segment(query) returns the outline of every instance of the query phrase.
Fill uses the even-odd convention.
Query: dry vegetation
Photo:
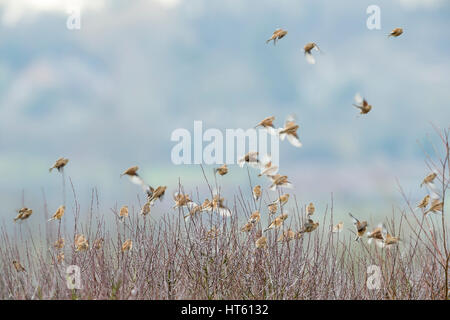
[[[316,212],[313,217],[321,223],[317,229],[288,241],[277,241],[284,230],[300,230],[306,225],[307,205],[299,206],[293,195],[283,209],[289,213],[289,217],[281,227],[263,232],[267,237],[267,247],[258,249],[254,244],[269,223],[267,204],[274,200],[274,192],[263,190],[262,197],[256,202],[251,195],[253,184],[249,178],[248,192],[240,192],[227,202],[233,213],[231,217],[222,217],[212,212],[200,214],[187,221],[183,218],[187,213],[185,207],[175,209],[156,221],[151,214],[144,216],[130,208],[129,217],[119,218],[119,208],[114,208],[115,227],[109,227],[105,220],[112,219],[111,213],[100,215],[95,210],[95,195],[90,211],[82,215],[74,192],[73,210],[67,210],[66,215],[74,215],[75,223],[71,232],[61,228],[61,220],[46,223],[45,236],[28,221],[16,224],[14,232],[8,232],[4,225],[0,233],[0,299],[448,299],[449,267],[448,233],[444,209],[441,214],[431,213],[427,215],[405,196],[406,206],[392,211],[385,223],[390,234],[401,237],[399,244],[386,248],[368,244],[366,237],[355,242],[354,226],[347,226],[339,233],[332,233],[331,228],[339,221],[334,221],[333,198],[324,212]],[[426,156],[428,169],[438,173],[435,182],[440,199],[445,200],[449,182],[449,129],[439,132],[442,144],[435,147],[435,154]],[[82,288],[69,290],[66,285],[66,267],[74,264],[81,268]],[[366,284],[368,277],[367,268],[372,265],[380,266],[382,281],[380,290],[370,290]],[[242,232],[241,228],[256,209],[261,211],[261,220],[255,223],[249,232]],[[17,269],[12,261],[19,261],[25,270]],[[187,188],[180,185],[180,192],[188,192]],[[201,203],[198,192],[194,198]],[[211,190],[215,187],[205,180]],[[64,242],[54,242],[63,237]],[[354,213],[360,219],[362,214]],[[82,234],[85,238],[75,237]]]

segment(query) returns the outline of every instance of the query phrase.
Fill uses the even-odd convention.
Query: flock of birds
[[[272,163],[270,155],[264,155],[261,159],[258,152],[251,151],[238,160],[238,164],[241,168],[245,165],[259,170],[258,177],[266,176],[270,182],[269,190],[276,191],[280,188],[292,188],[292,184],[286,175],[278,174],[278,167]],[[225,204],[225,199],[216,192],[210,201],[207,197],[201,204],[194,203],[188,194],[178,193],[173,194],[174,208],[187,208],[187,214],[183,216],[188,221],[203,212],[215,212],[222,216],[227,217],[231,215],[231,211]],[[257,231],[256,248],[266,248],[268,244],[267,236],[262,235],[268,231],[282,228],[288,215],[282,208],[288,203],[290,195],[279,193],[279,197],[267,205],[268,213],[271,221],[265,229]],[[380,248],[388,248],[398,243],[400,239],[389,234],[384,224],[380,224],[371,231],[367,231],[368,225],[367,221],[360,221],[350,213],[349,214],[357,231],[355,241],[367,236],[369,244],[375,241]],[[141,186],[145,193],[147,200],[141,210],[141,215],[146,216],[151,213],[151,208],[157,200],[163,201],[167,186],[158,186],[156,189],[145,183],[138,173],[139,167],[133,166],[124,171],[120,176],[127,176],[131,182]],[[282,128],[275,128],[274,123],[275,117],[271,116],[264,119],[257,124],[255,128],[261,127],[282,140],[286,139],[295,147],[302,147],[297,131],[299,127],[294,116],[289,115]],[[433,172],[424,178],[421,187],[425,185],[430,187],[431,192],[416,206],[425,214],[443,212],[443,202],[435,191],[434,181],[437,176],[437,172]],[[316,208],[312,202],[306,208],[306,219],[299,231],[294,231],[289,228],[281,233],[277,241],[281,242],[299,239],[306,233],[310,233],[318,228],[320,222],[315,222],[312,218]],[[260,210],[253,212],[240,231],[248,233],[257,225],[261,218]],[[356,94],[354,106],[360,109],[360,114],[368,114],[373,107],[360,94]],[[312,42],[304,45],[304,53],[307,62],[311,64],[317,63],[311,51],[321,51],[316,43]],[[76,251],[88,250],[89,244],[85,236],[81,234],[76,234],[74,241]],[[32,209],[25,207],[17,211],[19,212],[13,221],[22,221],[28,219],[33,213]],[[274,45],[287,35],[287,30],[277,29],[266,43],[273,41]],[[70,160],[60,157],[49,170],[57,169],[61,173]],[[65,206],[61,205],[48,221],[56,220],[61,221],[65,212]],[[261,199],[263,191],[261,185],[256,185],[252,191],[255,202]],[[123,222],[129,215],[128,206],[122,206],[119,211],[118,219]],[[134,242],[130,239],[126,239],[122,245],[121,252],[131,251]],[[214,173],[223,176],[228,174],[229,170],[226,164],[214,169]],[[331,233],[338,233],[343,230],[344,226],[342,221],[331,227]],[[207,238],[215,238],[219,233],[219,229],[213,228],[206,233]],[[63,238],[59,238],[54,244],[55,249],[64,249],[65,242]],[[93,245],[94,249],[100,249],[105,241],[102,237],[94,241]],[[25,272],[25,268],[15,259],[12,263],[18,272]],[[396,28],[388,36],[397,37],[403,33],[403,28]],[[58,264],[64,260],[64,255],[61,251],[57,256]],[[279,208],[281,213],[274,218]]]

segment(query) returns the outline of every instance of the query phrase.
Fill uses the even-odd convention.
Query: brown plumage
[[[308,217],[313,215],[315,212],[315,207],[313,203],[311,201],[307,207],[307,208],[306,212]]]
[[[279,187],[292,188],[292,184],[288,181],[288,177],[285,175],[275,174],[277,175],[269,176],[269,177],[272,181],[272,183],[270,187],[268,188],[273,191],[274,191]]]
[[[228,172],[228,168],[226,164],[221,165],[223,166],[214,169],[214,172],[217,173],[222,176],[226,175]]]
[[[312,54],[312,50],[315,49],[320,52],[320,50],[316,43],[312,42],[311,43],[307,43],[304,47],[304,51],[305,57],[308,63],[313,64],[315,64],[315,59]]]
[[[286,204],[288,202],[289,198],[290,195],[288,194],[284,194],[282,195],[276,200],[271,204],[280,204],[280,206],[282,206]]]
[[[299,130],[299,126],[296,122],[294,115],[289,115],[286,120],[283,128],[278,129],[278,133],[280,138],[282,141],[286,138],[293,146],[298,147],[302,147],[302,143],[300,141],[297,132],[298,128]]]
[[[14,260],[13,262],[12,260],[12,262],[14,266],[16,271],[19,272],[26,272],[25,268],[23,267],[19,261]]]
[[[252,223],[256,223],[260,221],[260,212],[258,211],[254,211],[251,215],[249,219],[249,222]]]
[[[297,238],[299,238],[299,234],[297,234],[293,231],[291,229],[287,229],[289,230],[284,231],[279,237],[277,241],[280,242],[288,242]]]
[[[149,201],[150,205],[153,205],[156,200],[159,199],[161,202],[163,199],[164,195],[167,188],[166,186],[159,186],[154,190],[152,190],[151,196],[149,193],[148,199],[148,203]]]
[[[342,221],[340,222],[334,226],[333,225],[332,232],[334,233],[338,233],[342,231],[344,226],[343,222]]]
[[[84,235],[80,234],[77,234],[75,237],[75,242],[74,240],[75,247],[75,251],[84,251],[88,250],[89,246],[89,244],[87,240]]]
[[[267,238],[264,236],[262,236],[258,238],[255,243],[256,248],[260,249],[261,248],[267,248]]]
[[[29,218],[32,215],[33,211],[34,210],[24,207],[26,208],[22,208],[18,211],[18,215],[14,218],[14,222],[16,222],[18,220],[25,220]]]
[[[69,161],[69,159],[63,158],[59,158],[55,163],[49,170],[50,173],[53,169],[57,169],[59,173],[60,172],[62,171]]]
[[[59,238],[59,239],[55,241],[53,246],[55,247],[53,248],[60,249],[64,248],[65,243],[65,239],[63,238]]]
[[[278,209],[278,205],[275,203],[270,204],[268,206],[269,214],[274,214],[276,213]]]
[[[440,199],[434,199],[431,203],[430,207],[429,208],[424,214],[427,214],[431,212],[435,213],[440,212],[442,212],[444,204],[444,202],[439,200]]]
[[[129,216],[129,213],[128,206],[125,205],[121,207],[119,214],[119,219],[122,220],[123,220]]]
[[[135,166],[131,167],[125,170],[120,176],[126,175],[131,176],[136,176],[138,175],[137,172],[139,169],[139,167],[138,166]]]
[[[56,220],[61,220],[61,219],[63,216],[65,212],[65,206],[63,205],[59,207],[52,217],[47,221]]]
[[[392,37],[397,37],[401,35],[403,33],[403,29],[401,28],[395,28],[395,30],[394,28],[388,36],[389,37],[394,36]]]
[[[258,185],[253,188],[253,196],[256,201],[259,200],[262,194],[261,187],[262,186]]]
[[[372,109],[372,105],[369,104],[366,99],[361,97],[361,96],[358,92],[355,96],[354,100],[357,103],[352,105],[359,109],[360,109],[360,114],[365,114],[369,113]]]
[[[247,232],[251,231],[252,227],[253,229],[254,224],[250,222],[246,223],[241,229],[242,232]]]
[[[151,211],[151,207],[150,202],[146,202],[142,208],[140,214],[144,216],[148,215]]]
[[[123,252],[128,251],[132,249],[133,244],[132,240],[129,239],[125,241],[122,246],[121,251]]]
[[[301,234],[304,233],[308,233],[312,232],[318,228],[319,224],[319,222],[315,222],[311,219],[308,219],[305,223],[303,227],[300,231],[299,233]]]
[[[363,237],[367,229],[368,223],[367,225],[367,221],[360,221],[356,218],[350,213],[349,214],[352,219],[355,226],[357,230],[357,236],[355,239],[356,242],[358,239]]]
[[[278,40],[283,38],[288,33],[287,31],[280,28],[281,29],[276,29],[273,33],[273,35],[267,41],[266,39],[266,43],[270,43],[268,42],[273,41],[274,45],[275,45]]]
[[[99,238],[95,240],[94,243],[93,247],[97,250],[100,250],[103,246],[104,242],[104,238]]]
[[[281,227],[286,219],[287,219],[288,215],[286,214],[281,214],[281,215],[275,218],[264,231],[265,232],[271,229],[277,228]]]
[[[420,186],[421,187],[425,184],[432,184],[434,180],[437,176],[438,175],[434,172],[431,173],[425,177]]]
[[[418,205],[417,208],[425,209],[428,206],[430,198],[430,195],[426,195]]]
[[[254,151],[250,151],[238,160],[238,164],[241,168],[245,165],[243,164],[247,164],[255,168],[260,169],[261,167],[261,163],[259,159],[258,158],[259,153]]]

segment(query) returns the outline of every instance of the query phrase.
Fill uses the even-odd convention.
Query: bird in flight
[[[349,214],[352,219],[355,226],[357,230],[357,236],[355,239],[356,242],[358,239],[363,237],[367,229],[367,221],[360,221],[356,218],[350,213]]]
[[[287,31],[280,28],[274,31],[271,37],[267,41],[266,39],[266,43],[270,43],[268,42],[273,41],[274,45],[275,45],[278,40],[283,38],[288,33]]]
[[[357,93],[354,98],[354,99],[356,103],[352,105],[359,109],[360,109],[360,114],[365,114],[369,113],[372,109],[372,105],[369,104],[365,98],[361,98],[363,97],[358,93]]]
[[[293,146],[298,147],[302,147],[302,144],[299,139],[297,132],[299,125],[294,121],[296,121],[295,116],[291,115],[287,117],[287,118],[284,125],[284,128],[279,128],[278,131],[279,136],[282,141],[286,138]]]
[[[314,49],[319,52],[321,52],[321,51],[317,45],[316,43],[312,42],[311,43],[307,43],[304,47],[304,52],[306,60],[309,64],[314,64],[317,62],[312,54],[312,50]]]
[[[18,220],[25,220],[29,218],[32,215],[33,211],[34,210],[25,207],[23,208],[22,208],[18,211],[18,215],[14,218],[14,222],[16,222]]]
[[[55,163],[49,170],[50,173],[53,169],[57,169],[59,173],[60,172],[62,171],[69,161],[69,159],[65,158],[59,158]]]
[[[403,35],[403,29],[401,28],[395,28],[395,30],[394,28],[388,36],[389,37],[397,37],[401,35],[402,33]]]

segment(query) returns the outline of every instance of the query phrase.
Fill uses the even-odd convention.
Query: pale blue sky
[[[441,127],[449,127],[450,49],[450,5],[448,1],[430,0],[328,1],[148,0],[124,1],[42,1],[2,0],[0,4],[0,197],[2,203],[2,218],[13,216],[13,211],[21,206],[21,192],[24,188],[28,207],[42,207],[41,189],[45,189],[51,210],[60,204],[60,180],[55,173],[49,174],[48,169],[56,159],[62,156],[70,158],[66,174],[72,178],[83,206],[87,206],[91,188],[95,186],[99,189],[104,209],[120,204],[135,204],[138,188],[118,178],[123,169],[136,164],[141,167],[142,174],[151,185],[168,184],[169,196],[178,183],[178,177],[191,185],[202,185],[199,167],[174,167],[170,162],[171,132],[180,127],[192,130],[194,120],[203,120],[204,128],[249,128],[266,116],[275,115],[280,126],[288,114],[295,113],[301,126],[300,134],[304,147],[296,150],[286,143],[281,144],[282,170],[292,177],[298,197],[302,202],[329,199],[331,191],[344,212],[371,205],[389,212],[397,195],[395,179],[399,178],[414,199],[424,196],[415,186],[427,172],[418,140],[423,142],[432,131],[430,121]],[[81,31],[66,30],[67,3],[84,5],[81,12]],[[373,111],[367,117],[357,118],[352,104],[354,94],[359,91],[374,105]],[[381,31],[366,29],[366,9],[371,3],[381,7]],[[309,41],[317,42],[324,53],[317,56],[317,65],[306,64],[301,48]],[[236,184],[247,181],[247,173],[235,167],[223,186],[231,193],[237,191]],[[288,30],[288,35],[275,46],[264,43],[278,26]],[[405,34],[395,40],[385,36],[398,25],[405,29]]]

